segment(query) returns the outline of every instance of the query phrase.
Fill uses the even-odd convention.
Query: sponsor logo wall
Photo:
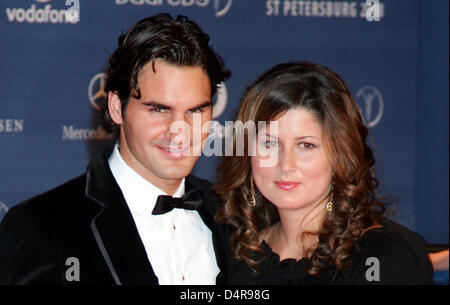
[[[117,37],[138,20],[160,12],[186,15],[197,21],[210,36],[212,45],[232,71],[232,78],[222,85],[214,101],[212,138],[224,138],[225,122],[232,120],[244,89],[263,72],[278,63],[285,61],[306,60],[326,65],[341,75],[348,85],[369,127],[374,143],[382,194],[398,197],[395,219],[429,238],[428,242],[448,243],[448,217],[442,227],[429,233],[427,226],[417,226],[416,218],[428,216],[415,214],[416,206],[431,204],[417,201],[418,154],[420,120],[418,92],[420,76],[418,65],[420,53],[420,0],[399,1],[395,0],[373,1],[223,0],[116,0],[112,1],[64,0],[2,0],[0,6],[0,161],[0,218],[4,216],[5,210],[22,201],[52,188],[84,172],[89,159],[113,139],[100,127],[98,103],[107,96],[104,91],[103,72],[109,55],[116,47]],[[196,175],[213,180],[219,158],[202,156],[194,171]],[[434,210],[448,207],[448,192],[440,194],[433,203]],[[448,162],[447,172],[435,179],[448,179]],[[429,105],[448,101],[429,100]]]

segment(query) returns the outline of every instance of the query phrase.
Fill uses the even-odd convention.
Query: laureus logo
[[[4,203],[1,201],[0,202],[0,220],[2,219],[7,212],[8,210],[8,206]]]
[[[376,126],[382,118],[384,109],[384,105],[383,98],[380,91],[376,88],[372,86],[368,85],[358,90],[356,94],[356,99],[365,120],[367,126],[371,128]]]

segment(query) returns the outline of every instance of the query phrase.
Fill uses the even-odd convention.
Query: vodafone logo
[[[20,7],[9,7],[5,10],[8,22],[13,23],[44,23],[59,24],[63,23],[74,24],[80,20],[79,16],[80,8],[79,0],[68,0],[64,2],[59,2],[58,5],[64,4],[59,8],[55,8],[50,4],[51,0],[34,0],[37,4],[33,3],[30,7],[26,8]]]

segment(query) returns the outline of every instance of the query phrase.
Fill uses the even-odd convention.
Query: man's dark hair
[[[201,66],[210,79],[212,96],[216,93],[219,83],[228,79],[232,73],[224,65],[222,58],[215,52],[209,44],[209,36],[203,32],[197,24],[185,16],[178,16],[175,20],[168,14],[161,14],[141,20],[130,28],[126,34],[120,35],[118,42],[119,46],[109,58],[109,64],[106,70],[105,92],[115,92],[122,102],[122,113],[125,114],[125,110],[131,94],[136,98],[140,99],[141,93],[138,87],[138,77],[143,67],[148,63],[157,59],[162,59],[166,63],[178,66]],[[103,125],[108,132],[115,133],[119,131],[119,127],[110,118],[107,102],[102,106],[103,116]]]

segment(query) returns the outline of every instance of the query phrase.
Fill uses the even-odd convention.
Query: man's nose
[[[176,144],[183,143],[188,137],[189,139],[190,131],[190,126],[183,113],[175,113],[170,117],[172,118],[168,121],[168,125],[166,131],[166,138],[172,142]]]

